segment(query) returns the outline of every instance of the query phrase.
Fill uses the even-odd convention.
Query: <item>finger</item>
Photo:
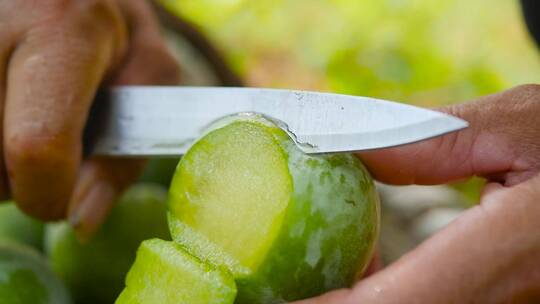
[[[362,281],[355,287],[348,300],[355,303],[376,301],[378,303],[397,303],[404,299],[414,299],[414,303],[509,303],[512,298],[540,290],[540,264],[537,257],[540,252],[540,226],[537,219],[540,214],[540,191],[538,191],[539,178],[534,186],[532,180],[511,189],[501,190],[480,205],[470,209],[444,229],[392,265]]]
[[[14,198],[21,209],[36,217],[47,220],[60,219],[66,215],[66,207],[72,191],[80,162],[82,131],[89,107],[98,86],[106,71],[118,56],[123,32],[117,11],[105,1],[56,1],[58,8],[52,13],[25,32],[10,60],[7,83],[7,99],[5,107],[4,134],[5,155],[10,185]]]
[[[71,201],[69,211],[69,217],[79,239],[84,241],[90,239],[107,217],[118,198],[129,184],[135,181],[143,169],[144,161],[135,159],[123,159],[115,162],[111,159],[93,159],[84,164],[81,174],[77,182],[77,186]],[[125,16],[131,23],[130,46],[127,55],[119,71],[115,74],[114,83],[135,85],[148,84],[164,85],[179,84],[179,69],[177,63],[169,53],[159,32],[158,25],[145,2],[139,1],[129,2],[124,9]],[[100,195],[98,190],[92,189],[105,189]]]
[[[485,97],[478,101],[446,108],[441,111],[457,116],[469,122],[470,126],[464,130],[422,142],[395,148],[386,149],[358,154],[376,178],[384,182],[394,184],[437,184],[477,175],[504,175],[509,171],[522,169],[516,161],[519,156],[514,146],[515,138],[521,135],[512,129],[519,120],[519,111],[512,111],[512,107],[517,107],[510,101],[518,88],[506,92]]]
[[[174,58],[168,49],[160,29],[158,21],[156,17],[147,1],[135,0],[122,0],[121,3],[125,17],[130,23],[131,32],[130,37],[130,47],[128,51],[128,55],[125,59],[122,67],[115,75],[114,84],[129,84],[134,85],[139,84],[178,85],[180,81],[180,71],[178,63]]]
[[[123,190],[136,180],[138,175],[142,170],[144,163],[138,160],[128,159],[106,158],[93,158],[95,159],[86,160],[81,167],[76,186],[71,201],[69,213],[69,222],[75,229],[76,235],[81,242],[87,242],[101,225],[109,213],[113,205],[121,194]]]

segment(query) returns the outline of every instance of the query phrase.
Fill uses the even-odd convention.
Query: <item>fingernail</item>
[[[89,186],[80,188],[82,194],[75,194],[73,199],[79,199],[79,201],[73,203],[74,207],[70,214],[69,219],[70,224],[74,228],[76,236],[81,243],[87,243],[96,232],[104,221],[116,197],[116,192],[114,187],[110,184],[103,181],[99,181]]]

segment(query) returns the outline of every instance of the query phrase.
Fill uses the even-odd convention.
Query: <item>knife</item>
[[[431,138],[466,128],[467,122],[446,114],[409,105],[372,98],[326,93],[291,90],[252,88],[207,87],[119,86],[99,95],[91,111],[85,134],[85,147],[91,155],[139,157],[150,157],[183,155],[194,142],[211,125],[222,118],[233,115],[261,115],[276,122],[294,139],[298,147],[306,153],[356,152],[390,147],[407,144]]]

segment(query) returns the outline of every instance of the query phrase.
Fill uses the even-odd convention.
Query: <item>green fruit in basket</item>
[[[41,251],[43,242],[44,224],[28,216],[19,210],[15,204],[11,202],[0,203],[0,240],[9,240],[22,243],[30,246]]]
[[[67,290],[59,278],[57,278],[50,268],[45,258],[32,248],[21,244],[4,240],[0,242],[0,304],[66,304],[71,303]]]
[[[152,303],[169,304],[233,304],[236,293],[236,288],[234,280],[228,271],[205,262],[191,255],[179,244],[158,239],[152,239],[143,242],[137,252],[137,256],[134,264],[126,277],[126,287],[117,300],[115,304],[148,304]]]
[[[180,162],[171,184],[169,198],[170,226],[173,239],[193,254],[229,268],[235,277],[238,288],[236,303],[279,303],[314,296],[333,289],[350,286],[357,275],[363,271],[371,256],[378,233],[379,217],[379,200],[371,177],[359,160],[351,154],[333,155],[305,155],[284,131],[262,118],[240,118],[211,131],[194,144]]]
[[[106,222],[100,230],[88,244],[81,245],[77,240],[70,226],[66,223],[49,225],[46,229],[45,242],[45,249],[51,260],[53,268],[65,281],[72,293],[77,303],[112,303],[124,287],[124,278],[135,258],[136,249],[143,240],[154,237],[165,238],[169,237],[166,220],[166,190],[161,186],[153,184],[139,184],[132,187],[124,194]]]

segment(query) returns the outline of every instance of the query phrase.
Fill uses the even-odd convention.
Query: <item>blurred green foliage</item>
[[[540,55],[525,29],[518,0],[272,0],[161,0],[166,7],[200,26],[222,48],[233,67],[244,76],[249,85],[258,86],[321,90],[391,99],[418,105],[432,107],[465,101],[527,82],[537,82],[540,78]],[[476,179],[471,182],[455,184],[472,200],[477,199],[482,182]]]
[[[525,82],[537,82],[540,77],[540,58],[524,27],[518,2],[505,0],[246,0],[161,0],[167,7],[201,26],[225,51],[234,68],[241,72],[251,85],[323,90],[388,98],[425,106],[437,106],[470,99]]]

